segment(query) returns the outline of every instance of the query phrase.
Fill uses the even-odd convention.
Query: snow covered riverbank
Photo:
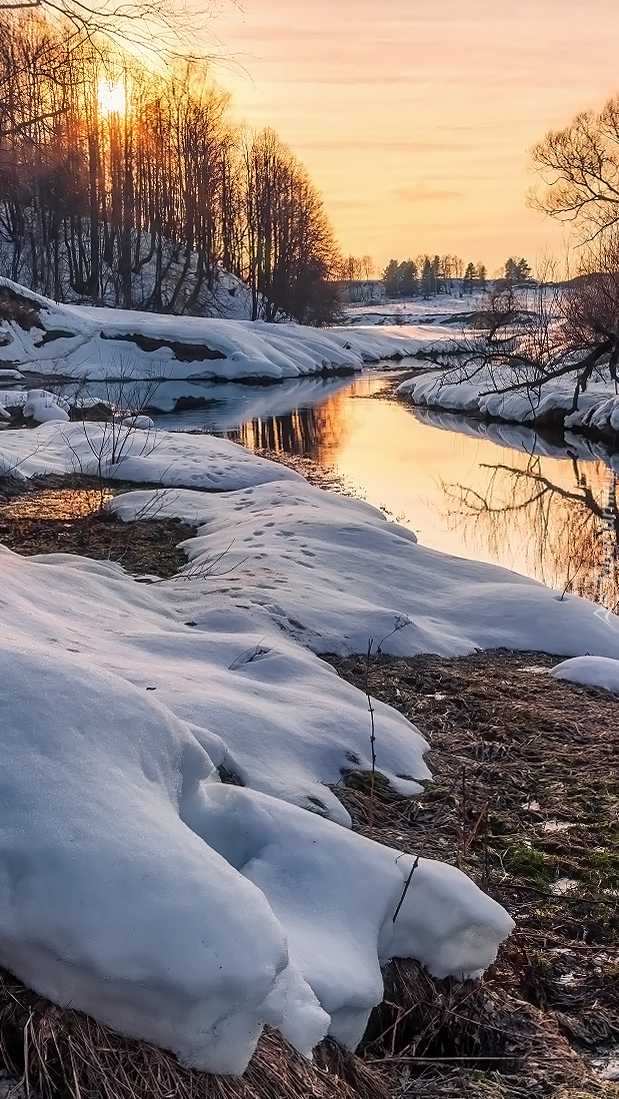
[[[6,431],[0,437],[2,469],[25,477],[45,470],[95,472],[172,488],[126,493],[111,505],[120,517],[180,515],[195,526],[186,570],[174,581],[139,583],[116,565],[57,555],[26,559],[0,548],[2,758],[7,793],[0,816],[0,961],[40,993],[90,1012],[115,1028],[173,1049],[187,1064],[225,1073],[242,1071],[265,1022],[277,1027],[305,1054],[326,1032],[354,1047],[382,993],[380,964],[392,956],[415,956],[436,975],[477,973],[488,965],[513,925],[507,914],[454,868],[422,859],[393,923],[414,859],[348,831],[349,817],[333,789],[346,773],[372,767],[367,697],[342,681],[315,653],[365,651],[370,637],[390,653],[462,653],[497,645],[619,657],[619,620],[577,597],[564,597],[513,573],[431,552],[369,505],[316,490],[295,474],[215,438],[129,429],[114,462],[103,425],[54,422],[35,430]],[[377,769],[403,794],[414,794],[428,777],[425,742],[417,729],[387,706],[375,704]],[[242,786],[223,785],[219,775],[233,775]]]
[[[408,399],[416,406],[433,410],[459,413],[484,420],[562,430],[608,442],[616,448],[619,441],[619,397],[614,383],[601,372],[589,383],[585,392],[578,395],[577,406],[573,411],[576,375],[569,375],[546,382],[540,389],[515,384],[520,381],[507,369],[457,369],[433,370],[402,382],[396,391],[399,396]]]
[[[360,371],[365,363],[414,356],[420,350],[454,338],[450,330],[424,324],[382,331],[374,326],[320,329],[298,325],[169,315],[58,304],[5,279],[0,279],[3,307],[0,323],[0,381],[3,367],[7,372],[7,381],[14,380],[15,370],[45,376],[95,381],[103,379],[131,381],[148,379],[154,387],[159,383],[184,380],[276,382],[283,379],[331,373]]]

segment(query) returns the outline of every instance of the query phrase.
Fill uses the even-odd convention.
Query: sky
[[[611,0],[246,0],[240,7],[224,2],[212,27],[232,61],[218,67],[218,80],[233,92],[237,114],[254,127],[273,126],[306,166],[321,192],[344,253],[371,254],[381,269],[391,258],[404,259],[425,252],[458,254],[466,261],[483,261],[493,275],[511,254],[524,255],[534,267],[549,253],[563,259],[568,245],[563,228],[525,206],[526,192],[538,181],[528,162],[527,150],[551,128],[563,127],[580,110],[599,107],[618,91],[619,1]]]

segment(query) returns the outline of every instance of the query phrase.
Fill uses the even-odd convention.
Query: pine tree
[[[475,274],[475,265],[471,262],[469,262],[466,268],[463,279],[463,292],[472,295],[474,286]]]
[[[435,277],[431,261],[429,257],[425,256],[423,264],[421,279],[421,292],[424,298],[427,299],[434,293],[435,283]]]

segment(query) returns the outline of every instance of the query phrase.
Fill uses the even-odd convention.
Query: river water
[[[548,443],[528,429],[483,425],[460,417],[420,412],[391,399],[377,397],[391,377],[375,372],[354,379],[304,379],[272,387],[212,385],[202,388],[207,407],[160,416],[159,425],[178,430],[209,430],[250,447],[308,457],[343,478],[356,493],[414,531],[422,544],[470,559],[498,563],[558,588],[579,592],[614,610],[619,608],[616,488],[615,475],[584,441]]]

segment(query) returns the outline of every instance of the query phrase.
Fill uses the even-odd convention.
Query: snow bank
[[[77,473],[124,481],[154,483],[170,486],[179,485],[219,492],[257,484],[268,479],[303,481],[296,472],[260,458],[228,441],[201,434],[192,435],[153,430],[149,418],[140,417],[123,423],[84,422],[70,423],[51,422],[29,431],[4,431],[0,440],[0,465],[6,470],[16,470],[24,475]]]
[[[440,333],[413,329],[384,332],[368,329],[318,329],[291,323],[286,324],[154,314],[135,311],[57,304],[5,279],[0,279],[0,286],[30,311],[31,327],[22,329],[17,322],[2,322],[0,327],[6,339],[0,349],[0,367],[4,365],[66,378],[131,380],[146,379],[154,383],[183,379],[252,380],[274,382],[282,379],[340,371],[361,371],[364,362],[416,354],[421,347],[441,339]]]
[[[81,1009],[120,1031],[169,1048],[190,1066],[218,1072],[242,1072],[265,1022],[278,1028],[305,1055],[327,1031],[351,1047],[361,1038],[371,1008],[383,996],[379,964],[396,955],[417,957],[437,976],[476,974],[493,960],[499,943],[514,926],[507,914],[454,868],[421,859],[395,926],[392,919],[413,861],[319,816],[340,803],[313,775],[327,781],[343,766],[367,766],[369,743],[365,698],[315,657],[271,630],[257,635],[231,601],[199,625],[181,620],[190,605],[207,611],[213,588],[198,577],[184,585],[140,586],[114,565],[61,556],[25,560],[0,547],[0,585],[3,625],[0,653],[1,760],[5,795],[0,810],[0,962],[41,994]],[[412,726],[385,706],[376,706],[381,757],[424,777],[423,742]],[[221,785],[216,769],[223,764],[243,776],[246,788]],[[279,798],[257,790],[261,772],[271,787],[290,785]],[[297,799],[313,813],[280,799]]]
[[[619,693],[619,659],[586,655],[568,660],[555,667],[550,674],[558,679],[565,680],[586,686],[599,687],[614,693]]]
[[[124,678],[143,691],[148,688],[179,717],[213,733],[201,741],[218,766],[223,764],[247,785],[330,817],[343,825],[350,825],[348,814],[326,784],[337,784],[345,771],[371,769],[367,700],[317,657],[289,639],[271,622],[253,620],[234,572],[225,561],[207,561],[188,580],[156,585],[137,584],[118,567],[55,554],[27,562],[2,550],[2,591],[12,593],[3,600],[3,632],[20,644],[23,637],[52,635],[61,652],[77,650],[96,665]],[[423,759],[427,744],[410,722],[378,702],[376,719],[379,735],[378,766],[397,789],[408,795],[418,793],[429,772]]]
[[[619,431],[619,400],[613,383],[602,377],[590,383],[584,393],[579,394],[576,411],[571,412],[576,384],[576,374],[570,374],[546,383],[539,389],[519,389],[513,392],[500,392],[514,383],[515,377],[506,367],[490,372],[486,367],[472,371],[456,370],[432,371],[405,381],[397,388],[399,396],[408,397],[417,406],[463,413],[478,417],[511,423],[562,427],[578,433],[592,433],[601,437],[615,437]]]
[[[370,637],[386,651],[406,656],[428,651],[451,657],[483,648],[506,647],[572,655],[591,653],[619,658],[619,618],[577,596],[560,594],[528,578],[496,566],[453,557],[419,546],[410,531],[387,521],[381,512],[361,501],[343,498],[300,482],[271,482],[247,490],[210,498],[181,491],[169,498],[160,494],[155,505],[162,515],[176,515],[200,527],[197,537],[185,544],[189,575],[224,553],[232,580],[218,585],[203,619],[195,606],[194,617],[205,623],[220,599],[225,602],[233,592],[237,606],[249,614],[257,629],[276,627],[317,652],[364,653]],[[126,494],[109,505],[124,519],[151,507],[152,493]]]

